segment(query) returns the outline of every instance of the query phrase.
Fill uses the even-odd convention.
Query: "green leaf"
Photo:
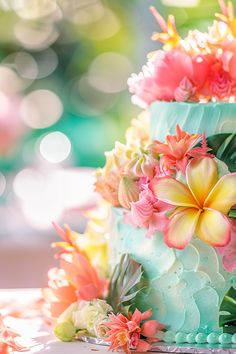
[[[143,289],[144,285],[142,278],[143,273],[143,269],[141,265],[132,259],[129,254],[124,254],[121,258],[119,263],[115,267],[110,281],[108,297],[107,301],[112,307],[115,313],[120,312],[124,313],[127,309],[131,307],[137,294]]]
[[[236,291],[235,289],[231,287],[224,297],[220,307],[220,311],[225,312],[222,314],[220,314],[219,323],[221,327],[223,327],[224,332],[228,333],[232,333],[232,330],[235,330],[234,334],[236,331]]]
[[[213,135],[207,138],[207,144],[211,151],[217,158],[225,163],[228,167],[230,172],[236,172],[236,134],[226,133],[221,133],[223,134],[219,134]]]
[[[236,209],[231,209],[229,212],[229,217],[235,219],[236,219]]]

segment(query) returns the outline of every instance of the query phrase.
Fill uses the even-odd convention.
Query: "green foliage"
[[[107,301],[112,307],[115,313],[121,312],[126,314],[132,306],[134,302],[136,296],[144,287],[144,282],[142,277],[143,273],[143,269],[141,265],[132,259],[129,254],[124,254],[121,258],[119,263],[115,267],[110,281],[109,292]]]
[[[207,143],[212,152],[218,159],[222,161],[227,165],[230,172],[236,172],[236,152],[235,154],[236,148],[236,134],[226,133],[221,133],[223,134],[219,134],[213,135],[207,138]]]
[[[219,324],[220,322],[220,327],[223,327],[223,331],[227,333],[233,334],[236,333],[236,291],[235,289],[231,287],[229,291],[225,295],[220,307],[220,311],[224,313],[220,315]]]

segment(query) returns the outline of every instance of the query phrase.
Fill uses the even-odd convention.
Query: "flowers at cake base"
[[[57,323],[54,329],[54,333],[60,340],[65,341],[70,341],[83,335],[98,337],[102,337],[106,335],[106,328],[104,324],[108,319],[108,314],[112,312],[111,306],[104,301],[105,300],[96,299],[91,301],[84,301],[76,302],[72,304],[61,314],[57,320]]]
[[[186,169],[186,175],[187,185],[171,177],[158,178],[152,180],[150,187],[154,194],[159,200],[169,203],[176,207],[171,216],[168,229],[165,233],[165,241],[169,247],[173,247],[179,249],[184,249],[195,233],[202,241],[216,247],[222,247],[229,243],[231,236],[231,225],[227,216],[230,209],[236,202],[236,173],[230,173],[225,175],[218,180],[217,164],[213,159],[206,157],[199,159],[194,159],[190,161]]]
[[[105,324],[109,330],[105,339],[109,343],[111,343],[110,350],[117,350],[121,349],[124,353],[129,354],[131,353],[131,349],[141,352],[148,351],[151,347],[151,343],[159,340],[155,337],[158,331],[164,328],[164,326],[158,322],[154,320],[147,320],[152,316],[152,312],[150,310],[142,313],[136,309],[134,313],[127,316],[127,317],[122,314],[110,314],[109,319]]]
[[[67,227],[65,231],[63,229],[56,225],[57,230],[64,242],[53,243],[53,246],[62,248],[61,252],[56,255],[60,262],[60,268],[54,268],[49,271],[49,276],[48,287],[42,290],[45,302],[44,308],[47,315],[52,318],[56,318],[74,302],[82,300],[91,300],[103,297],[107,291],[108,281],[107,279],[100,276],[97,269],[93,266],[85,250],[82,250],[79,246],[78,237]]]

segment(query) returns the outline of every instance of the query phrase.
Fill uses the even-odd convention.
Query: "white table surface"
[[[42,321],[36,320],[34,324],[34,319],[30,320],[19,319],[16,327],[17,331],[17,327],[25,337],[23,343],[28,345],[27,346],[31,349],[25,353],[32,354],[34,353],[49,354],[108,354],[108,347],[95,345],[77,341],[76,342],[64,343],[57,340],[48,327],[43,326]],[[17,308],[17,306],[25,307],[29,303],[40,298],[40,289],[17,289],[15,290],[0,290],[0,313],[4,313],[4,308],[1,304],[5,301],[10,302]],[[14,354],[20,353],[14,351]],[[163,352],[158,354],[164,354]]]

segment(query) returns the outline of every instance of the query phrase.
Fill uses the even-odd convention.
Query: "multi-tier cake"
[[[56,229],[66,242],[57,244],[64,249],[60,254],[61,268],[50,275],[50,288],[45,290],[49,313],[58,320],[55,332],[60,339],[68,340],[85,335],[96,336],[110,342],[112,349],[122,349],[128,354],[132,348],[141,351],[149,350],[153,342],[159,340],[169,343],[190,343],[200,345],[218,345],[236,348],[236,102],[236,28],[236,22],[231,1],[227,4],[220,0],[221,12],[207,32],[191,31],[185,39],[181,38],[176,29],[173,17],[169,16],[167,23],[155,9],[150,8],[164,33],[154,33],[153,39],[163,42],[163,49],[149,55],[149,60],[142,73],[132,76],[128,81],[133,101],[146,109],[139,118],[134,120],[127,132],[125,144],[116,143],[115,149],[106,154],[107,160],[105,167],[97,172],[96,189],[112,206],[110,227],[102,230],[98,216],[88,224],[89,231],[84,238],[68,230]],[[106,279],[108,273],[104,264],[109,265],[114,272]],[[104,254],[108,255],[109,261],[104,261]],[[103,215],[103,223],[108,217]]]

